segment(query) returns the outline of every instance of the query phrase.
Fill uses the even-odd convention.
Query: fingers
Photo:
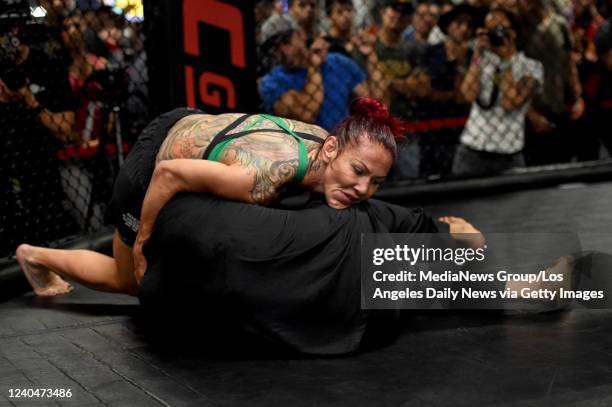
[[[538,133],[548,133],[554,131],[555,125],[548,120],[545,116],[538,114],[531,118],[530,119],[535,131]]]
[[[329,43],[322,37],[317,37],[313,42],[309,49],[310,55],[310,63],[316,67],[321,65],[326,59],[329,47]]]
[[[310,51],[313,52],[327,52],[329,48],[329,43],[322,37],[317,37],[313,42],[311,46],[310,47]]]
[[[135,268],[135,277],[138,284],[139,286],[146,270],[146,264],[142,264]]]
[[[361,30],[361,32],[355,37],[359,39],[357,40],[361,42],[364,44],[370,45],[374,45],[376,41],[376,35],[366,30]]]
[[[439,221],[450,224],[451,223],[457,223],[461,222],[462,223],[466,223],[468,222],[464,219],[460,217],[450,216],[444,216],[437,219],[439,220]]]
[[[489,49],[490,45],[489,40],[487,34],[487,30],[484,28],[479,28],[476,32],[476,51],[479,52],[482,50]]]
[[[571,114],[571,119],[575,120],[579,118],[583,115],[585,108],[584,100],[580,97],[574,104],[572,107]]]
[[[135,278],[138,284],[140,284],[146,270],[146,259],[141,255],[136,257],[134,257],[134,272]]]
[[[452,216],[443,216],[438,218],[439,221],[450,225],[449,233],[450,233],[455,241],[460,242],[472,248],[481,248],[486,244],[486,240],[482,232],[464,219],[460,217]]]
[[[357,35],[353,37],[351,41],[359,52],[363,55],[368,56],[372,55],[376,55],[374,52],[374,45],[376,41],[376,36],[366,30],[362,29]]]
[[[137,242],[134,244],[132,254],[133,254],[134,274],[136,280],[139,285],[144,273],[145,268],[146,270],[146,260],[142,252],[142,244],[138,242],[138,236],[137,238]]]
[[[552,132],[554,129],[554,125],[549,121],[545,118],[543,118],[539,125],[540,127],[541,132],[546,132],[544,133]]]
[[[0,92],[7,93],[7,94],[11,92],[4,82],[1,79],[0,82]]]

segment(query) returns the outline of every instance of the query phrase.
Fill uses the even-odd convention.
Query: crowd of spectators
[[[611,22],[612,0],[258,0],[259,77],[258,84],[263,108],[269,112],[318,124],[330,131],[345,113],[352,97],[367,94],[380,98],[390,105],[391,111],[405,119],[411,129],[400,143],[398,159],[394,171],[396,178],[421,178],[447,176],[483,176],[499,174],[524,165],[543,165],[602,159],[611,155],[612,138],[606,130],[606,119],[612,111],[612,39]]]
[[[144,47],[140,32],[140,24],[127,21],[121,13],[94,1],[78,2],[71,0],[42,0],[36,2],[24,1],[0,1],[0,122],[2,126],[0,141],[0,240],[4,242],[0,250],[22,241],[44,242],[89,228],[94,204],[106,202],[113,177],[105,147],[133,139],[148,120],[147,82]],[[120,120],[128,124],[117,141],[117,130]]]

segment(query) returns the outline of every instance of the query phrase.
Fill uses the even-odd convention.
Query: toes
[[[44,289],[35,289],[34,291],[37,296],[42,297],[51,297],[56,295],[55,290],[51,288],[46,288]]]
[[[71,292],[74,288],[70,285],[69,285],[65,287],[58,287],[54,286],[52,287],[48,287],[45,289],[41,290],[37,290],[35,291],[38,296],[45,297],[51,297],[66,294]]]

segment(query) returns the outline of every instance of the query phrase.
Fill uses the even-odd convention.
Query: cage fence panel
[[[0,151],[0,187],[2,194],[0,201],[0,257],[12,256],[17,245],[23,242],[42,245],[57,245],[73,238],[101,230],[104,226],[104,212],[111,193],[114,179],[124,155],[148,120],[147,70],[143,36],[141,32],[142,12],[137,2],[124,2],[124,8],[113,7],[110,2],[60,2],[19,0],[0,2],[0,124],[1,130]]]
[[[562,165],[574,162],[610,159],[611,138],[605,130],[612,110],[612,33],[610,27],[610,2],[606,0],[574,1],[516,0],[468,1],[422,0],[259,0],[255,5],[259,51],[259,90],[264,110],[319,124],[329,131],[347,111],[351,98],[366,95],[377,97],[389,104],[391,112],[408,122],[410,130],[399,144],[400,153],[394,169],[394,179],[431,179],[498,175],[526,166]]]

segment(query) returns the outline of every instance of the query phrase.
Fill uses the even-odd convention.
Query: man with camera
[[[460,90],[464,98],[472,104],[468,121],[460,138],[460,145],[455,155],[452,173],[459,176],[482,176],[499,174],[511,168],[524,165],[523,149],[525,144],[525,119],[530,100],[543,84],[543,68],[540,62],[526,57],[518,48],[519,25],[513,13],[501,8],[490,10],[485,19],[485,27],[477,30],[477,41],[468,71],[461,85]]]
[[[277,25],[278,31],[265,33],[270,37],[264,37],[263,49],[273,58],[276,66],[259,80],[259,91],[265,110],[276,115],[316,124],[329,131],[348,114],[350,99],[356,96],[371,96],[382,99],[382,90],[374,84],[376,78],[380,78],[380,74],[377,70],[376,57],[371,51],[366,73],[350,58],[342,54],[329,52],[329,45],[322,35],[308,42],[305,31],[287,23],[285,26]]]
[[[0,6],[0,121],[2,129],[0,135],[0,196],[0,232],[3,242],[8,242],[9,248],[3,246],[0,250],[5,251],[18,242],[28,238],[42,242],[65,234],[72,220],[63,209],[64,194],[60,182],[59,163],[56,157],[58,146],[71,137],[74,120],[74,102],[64,65],[37,48],[27,45],[41,39],[31,36],[35,31],[28,4],[24,1],[11,2],[1,1]]]

